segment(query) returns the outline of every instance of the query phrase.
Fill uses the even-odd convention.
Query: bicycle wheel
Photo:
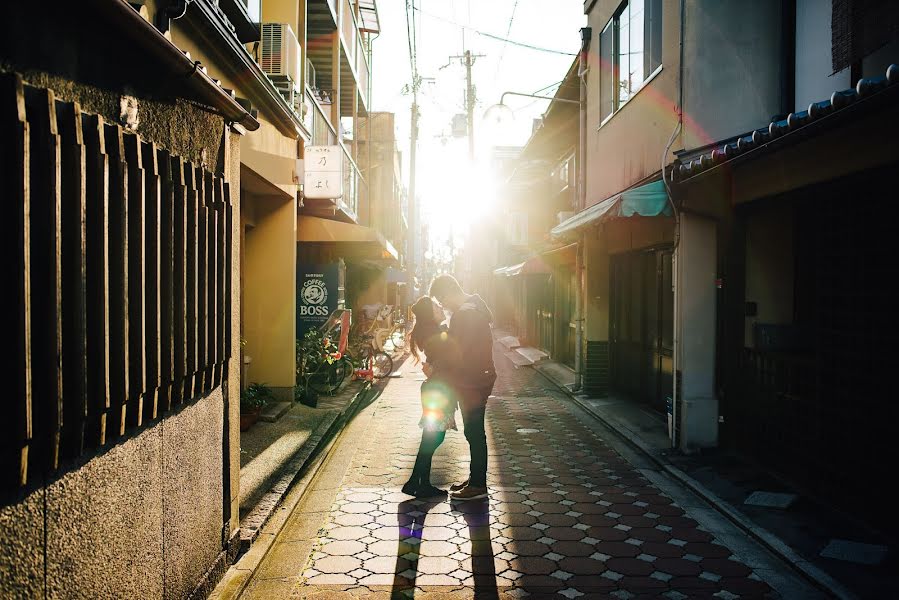
[[[369,359],[373,373],[373,376],[377,379],[381,379],[388,376],[393,370],[393,360],[388,353],[381,351],[377,351],[372,353]]]
[[[324,364],[317,372],[310,375],[308,383],[309,388],[321,394],[331,394],[337,390],[343,382],[348,372],[344,361],[339,360],[329,364]]]

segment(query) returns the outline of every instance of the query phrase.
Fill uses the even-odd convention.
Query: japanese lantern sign
[[[311,199],[340,199],[343,194],[343,152],[340,146],[335,145],[327,146],[306,146],[305,153],[304,197]]]

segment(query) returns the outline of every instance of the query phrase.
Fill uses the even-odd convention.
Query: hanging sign
[[[328,146],[307,146],[305,150],[305,162],[304,187],[303,191],[304,197],[311,199],[340,199],[343,194],[343,178],[344,158],[342,149],[338,144]]]

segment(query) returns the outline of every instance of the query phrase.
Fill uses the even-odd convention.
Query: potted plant
[[[240,404],[240,431],[247,431],[258,419],[261,413],[262,409],[273,396],[271,389],[263,383],[254,383],[249,384],[245,389],[241,391]]]

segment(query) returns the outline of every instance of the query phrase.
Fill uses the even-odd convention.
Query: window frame
[[[655,42],[650,39],[652,31],[647,7],[652,4],[654,0],[644,0],[644,19],[643,50],[644,54],[651,51],[655,43],[659,45],[659,65],[649,73],[645,75],[642,81],[629,95],[624,101],[620,100],[619,92],[620,78],[620,57],[621,53],[620,42],[620,17],[628,7],[632,0],[623,0],[610,18],[602,28],[598,39],[600,63],[599,76],[599,96],[600,122],[596,130],[601,128],[617,114],[651,82],[663,69],[664,65],[661,54],[664,36],[664,23],[662,23],[659,32],[659,39]],[[611,83],[606,82],[610,77],[602,68],[602,35],[611,28],[612,39],[611,43]],[[610,85],[611,103],[611,111],[603,117],[604,95],[604,84]],[[664,15],[663,3],[659,1],[658,6],[660,14]]]

